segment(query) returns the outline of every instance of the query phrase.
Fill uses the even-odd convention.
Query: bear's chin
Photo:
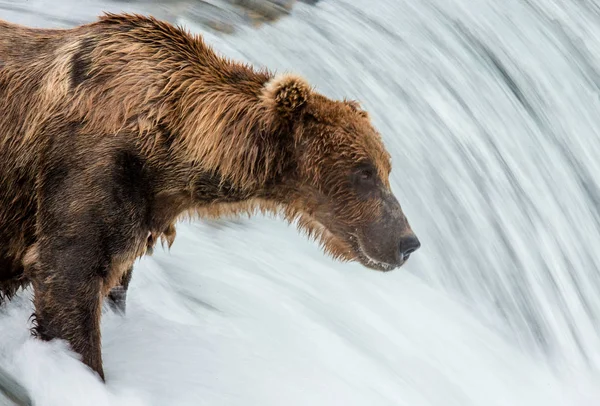
[[[314,216],[307,213],[302,213],[300,217],[302,225],[300,228],[314,235],[320,242],[325,249],[325,252],[334,258],[339,260],[352,262],[355,261],[370,269],[383,272],[388,272],[400,267],[407,261],[404,260],[400,263],[392,264],[379,260],[370,255],[362,244],[357,232],[334,232],[322,222]]]
[[[358,262],[362,265],[369,269],[378,271],[383,272],[389,272],[401,267],[405,261],[399,264],[390,264],[375,260],[371,258],[365,256],[361,253],[358,257]]]
[[[352,239],[352,245],[358,262],[364,266],[370,269],[383,272],[388,272],[396,269],[401,267],[405,263],[408,258],[402,260],[398,263],[394,264],[379,260],[370,255],[369,254],[362,243],[360,238],[355,235],[355,238]]]

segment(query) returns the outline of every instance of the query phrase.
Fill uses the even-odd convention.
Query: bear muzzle
[[[380,217],[371,223],[356,230],[354,234],[354,243],[359,261],[365,266],[382,271],[390,271],[404,265],[411,255],[421,247],[421,242],[411,228],[395,196],[391,193],[386,193],[383,197]]]

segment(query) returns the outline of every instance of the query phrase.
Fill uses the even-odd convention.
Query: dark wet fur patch
[[[91,67],[91,52],[93,51],[95,44],[93,39],[89,38],[82,39],[82,41],[76,53],[72,56],[71,77],[71,84],[72,88],[75,88],[89,79],[89,71]]]

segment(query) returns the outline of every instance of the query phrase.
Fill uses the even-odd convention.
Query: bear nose
[[[418,238],[413,234],[409,234],[409,235],[402,237],[400,241],[400,257],[402,261],[406,261],[412,253],[420,248],[421,244]]]

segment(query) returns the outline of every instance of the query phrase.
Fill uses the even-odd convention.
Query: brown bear
[[[0,21],[0,297],[9,298],[21,287],[33,285],[35,312],[33,334],[42,339],[63,338],[102,379],[100,320],[102,301],[108,294],[117,302],[120,294],[112,288],[126,289],[134,261],[149,250],[160,236],[171,243],[175,235],[174,225],[183,214],[214,218],[225,215],[260,212],[278,213],[320,242],[325,251],[340,260],[357,261],[375,270],[388,271],[401,266],[420,245],[389,186],[390,158],[367,113],[354,101],[332,100],[320,94],[299,76],[260,70],[220,57],[200,38],[164,22],[145,16],[106,14],[96,22],[69,29],[34,29]]]

